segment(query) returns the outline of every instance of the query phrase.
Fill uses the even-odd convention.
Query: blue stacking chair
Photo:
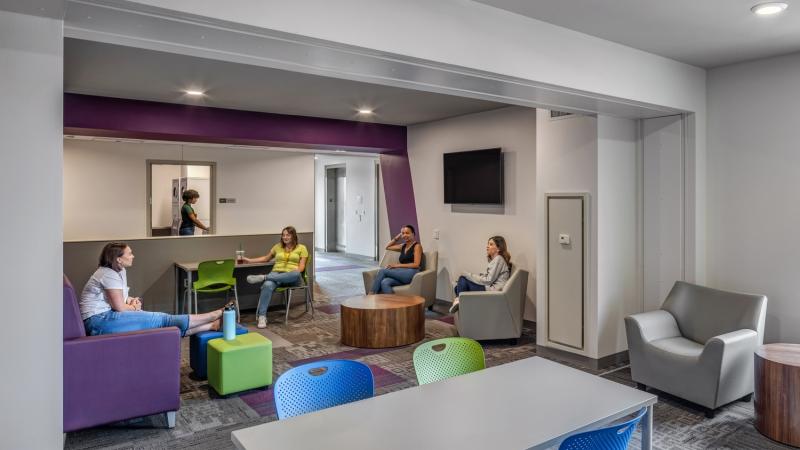
[[[603,428],[580,433],[569,437],[560,444],[559,450],[626,450],[631,437],[638,424],[646,412],[646,408],[642,408],[633,418],[622,423],[616,424]]]
[[[280,376],[274,386],[274,395],[278,418],[284,419],[331,407],[369,398],[374,396],[374,385],[373,376],[369,367],[364,363],[348,360],[323,360],[302,365],[289,370]]]

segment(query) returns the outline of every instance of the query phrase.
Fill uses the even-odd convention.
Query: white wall
[[[537,113],[536,158],[536,180],[535,193],[536,203],[541,206],[536,208],[536,219],[531,231],[539,242],[546,242],[546,226],[545,193],[589,193],[589,241],[585,243],[585,258],[589,260],[588,281],[589,287],[585,294],[585,330],[586,350],[578,353],[596,358],[596,339],[590,338],[597,335],[597,322],[595,318],[597,291],[597,204],[598,162],[597,153],[598,139],[597,118],[588,116],[580,116],[551,120],[549,110],[538,109]],[[543,244],[537,250],[536,255],[538,263],[536,272],[538,281],[536,301],[539,320],[537,322],[537,344],[550,346],[575,353],[574,349],[547,342],[546,267],[546,248]]]
[[[393,235],[389,228],[388,212],[386,206],[386,199],[383,182],[383,178],[378,170],[378,190],[379,194],[378,203],[378,230],[377,243],[378,253],[377,257],[380,262],[386,251],[384,246]]]
[[[64,140],[64,240],[119,239],[146,237],[146,160],[187,160],[217,162],[217,197],[236,198],[236,204],[217,204],[217,234],[249,234],[277,232],[287,225],[294,225],[300,232],[313,230],[314,205],[314,171],[313,156],[308,153],[268,151],[257,149],[194,146],[157,143],[137,143],[77,140]]]
[[[536,178],[536,110],[522,107],[511,107],[408,127],[408,150],[420,229],[423,247],[427,250],[439,250],[439,280],[437,288],[437,298],[449,301],[453,298],[452,283],[464,272],[482,272],[486,269],[485,243],[493,234],[506,237],[514,265],[531,273],[528,285],[528,301],[525,309],[526,319],[535,320],[536,312],[534,301],[536,285],[534,276],[536,268],[535,206]],[[505,157],[505,202],[504,208],[451,206],[443,203],[443,153],[501,147]],[[440,230],[440,240],[432,240],[434,228]]]
[[[638,163],[639,159],[637,122],[632,120],[597,116],[597,158],[598,164],[597,175],[597,298],[595,315],[597,319],[597,356],[601,357],[627,350],[627,340],[624,327],[624,316],[642,311],[640,256],[641,248],[639,230]]]
[[[708,281],[711,287],[764,294],[769,298],[765,339],[770,342],[800,343],[800,299],[797,279],[800,272],[800,209],[798,203],[800,161],[798,119],[800,64],[800,53],[718,68],[709,72],[708,96],[710,116],[708,131],[709,141],[708,164]]]
[[[346,169],[347,185],[344,209],[346,225],[345,238],[346,252],[364,256],[375,257],[375,247],[376,241],[375,230],[376,224],[375,201],[375,170],[377,158],[370,156],[317,155],[315,166],[315,221],[316,247],[325,248],[325,216],[326,212],[325,191],[325,166],[344,164]],[[385,202],[381,197],[379,206],[385,216]]]
[[[172,200],[171,191],[173,186],[172,180],[181,177],[181,166],[175,165],[153,165],[151,178],[152,190],[152,215],[151,220],[153,228],[164,227],[170,227],[172,224]]]
[[[665,106],[691,113],[686,172],[686,212],[683,226],[686,230],[687,277],[702,283],[705,279],[706,219],[706,70],[479,3],[460,0],[440,0],[433,5],[425,0],[394,1],[390,0],[361,1],[345,0],[333,3],[322,0],[299,0],[289,4],[275,0],[239,0],[235,9],[210,1],[180,0],[132,0],[136,3],[156,6],[269,30],[276,30],[460,67],[487,71],[531,81],[538,86],[549,85],[599,98],[614,98],[632,102]],[[565,104],[572,94],[563,94],[556,88],[540,101],[553,105]],[[374,77],[385,76],[364,68],[352,69],[348,76],[357,78],[361,74]],[[220,56],[219,52],[210,51],[206,56],[232,59],[234,55]],[[430,83],[436,87],[438,79]],[[202,50],[194,48],[195,55]]]
[[[643,269],[643,310],[648,311],[658,309],[677,280],[694,281],[686,266],[683,243],[687,237],[683,225],[685,207],[684,186],[678,181],[684,179],[684,134],[680,115],[642,120],[642,161],[643,183],[642,189],[643,249],[642,255]]]
[[[133,0],[137,2],[268,29],[288,32],[352,45],[528,79],[605,95],[704,113],[705,73],[703,69],[475,2],[460,0],[408,0],[400,2],[393,0],[341,0],[334,3],[324,0],[298,0],[291,2],[276,0],[238,0],[235,9],[219,2],[190,0]]]
[[[375,244],[376,224],[375,201],[376,184],[375,173],[376,161],[372,158],[354,158],[346,162],[347,185],[345,205],[347,252],[354,254],[375,257]]]
[[[600,358],[628,349],[623,320],[626,315],[641,311],[639,214],[638,165],[639,159],[637,121],[602,116],[594,117],[585,116],[551,119],[549,110],[538,110],[537,135],[537,204],[536,236],[543,242],[546,238],[545,193],[589,193],[589,241],[585,243],[585,256],[588,265],[587,282],[588,287],[584,300],[584,350],[578,350],[547,341],[546,257],[544,245],[537,251],[538,263],[537,275],[538,279],[537,302],[540,319],[537,323],[537,343],[594,358]]]
[[[3,138],[0,144],[0,188],[5,194],[0,232],[0,246],[3,258],[0,283],[6,290],[2,303],[7,314],[0,332],[0,339],[3,343],[0,394],[3,406],[0,410],[0,449],[54,449],[63,447],[62,397],[62,241],[61,218],[62,155],[63,21],[0,11],[0,134]],[[12,319],[12,311],[19,313],[20,320]]]

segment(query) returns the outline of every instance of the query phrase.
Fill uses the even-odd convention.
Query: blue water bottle
[[[225,340],[229,341],[235,339],[236,335],[236,312],[233,306],[227,306],[223,312],[222,319],[223,336]]]

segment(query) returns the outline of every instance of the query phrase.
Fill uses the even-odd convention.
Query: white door
[[[585,198],[581,195],[548,195],[546,207],[547,221],[547,279],[546,283],[547,299],[547,337],[548,341],[578,349],[584,349],[584,322],[585,268],[584,259],[586,255],[584,237],[585,229],[584,204]]]

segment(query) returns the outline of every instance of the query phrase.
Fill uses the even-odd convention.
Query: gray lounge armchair
[[[521,336],[527,283],[529,273],[525,270],[514,268],[508,281],[501,291],[469,292],[462,292],[459,297],[459,308],[454,315],[457,328],[460,336],[480,340],[507,339],[517,339]]]
[[[641,389],[649,386],[692,402],[705,408],[706,416],[713,417],[716,408],[740,399],[748,401],[754,390],[754,350],[762,343],[767,303],[766,296],[729,292],[677,281],[659,310],[632,315],[625,318],[632,378]]]
[[[438,263],[438,251],[423,252],[421,270],[412,278],[410,285],[395,286],[394,293],[398,295],[417,296],[422,296],[425,300],[425,307],[431,310],[436,299],[436,286]],[[399,262],[399,252],[393,251],[386,251],[379,265],[383,269],[389,264],[394,264]],[[363,275],[365,294],[370,291],[378,270],[363,271]]]

